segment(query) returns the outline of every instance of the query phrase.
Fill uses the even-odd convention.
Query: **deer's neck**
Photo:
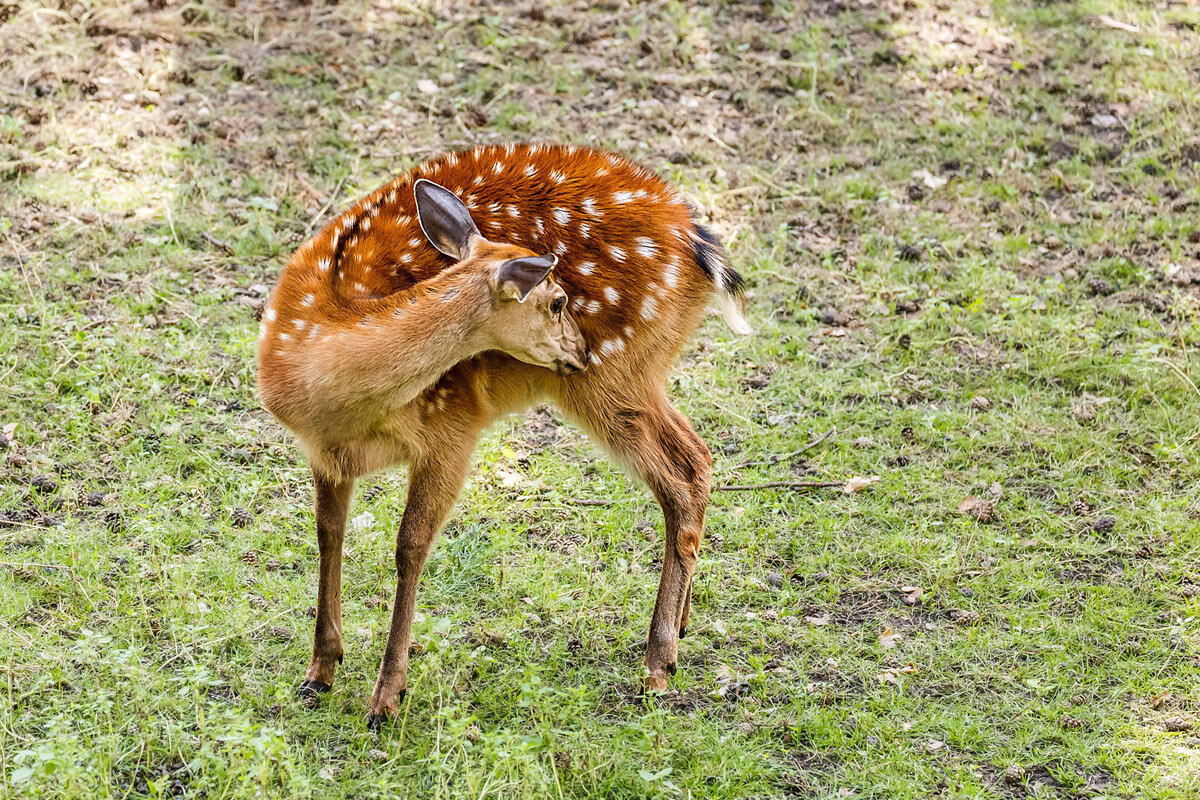
[[[451,269],[420,283],[406,291],[368,303],[361,303],[313,365],[326,368],[319,377],[322,393],[340,404],[383,410],[393,410],[410,403],[454,365],[488,348],[482,329],[491,305],[491,291],[481,276]]]

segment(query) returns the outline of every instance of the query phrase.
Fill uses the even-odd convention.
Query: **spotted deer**
[[[645,655],[644,688],[663,691],[676,667],[677,645],[688,624],[692,576],[701,542],[711,477],[711,456],[704,443],[665,395],[665,377],[715,294],[733,330],[750,333],[740,310],[743,283],[714,234],[700,223],[684,200],[656,175],[612,153],[572,146],[511,144],[448,153],[394,179],[341,215],[293,255],[266,307],[259,338],[259,388],[265,406],[296,435],[313,468],[320,567],[313,657],[298,692],[307,698],[329,689],[342,656],[340,589],[343,537],[355,478],[397,463],[410,464],[409,494],[396,539],[397,588],[382,666],[369,703],[368,725],[375,728],[396,712],[406,690],[409,644],[418,580],[431,546],[461,490],[478,437],[496,419],[548,399],[650,487],[664,513],[666,549]]]

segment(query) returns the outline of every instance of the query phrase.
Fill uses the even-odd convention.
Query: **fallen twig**
[[[819,437],[800,448],[786,454],[776,455],[764,460],[752,460],[739,463],[728,468],[727,473],[751,466],[773,465],[791,460],[809,451],[825,441],[836,432],[836,428],[831,428]]]
[[[750,491],[779,488],[800,491],[824,488],[839,488],[844,486],[844,482],[840,481],[775,481],[758,484],[732,484],[712,487],[712,491]]]
[[[225,242],[215,237],[210,232],[203,232],[202,236],[206,241],[230,255],[234,253],[233,248]]]

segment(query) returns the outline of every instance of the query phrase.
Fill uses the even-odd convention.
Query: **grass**
[[[1200,420],[1199,13],[1192,5],[1111,2],[780,3],[768,4],[343,5],[251,10],[204,3],[20,5],[0,26],[0,424],[10,433],[0,457],[0,795],[16,797],[538,797],[1183,798],[1200,796],[1197,427]],[[402,510],[403,470],[363,480],[345,553],[346,660],[333,691],[313,710],[292,698],[310,650],[316,572],[310,483],[296,446],[256,403],[252,365],[257,312],[286,255],[348,201],[444,148],[532,137],[602,145],[660,169],[703,207],[749,280],[754,338],[737,340],[712,318],[671,379],[671,392],[714,451],[719,484],[879,476],[864,492],[716,492],[673,692],[644,702],[636,694],[663,535],[653,500],[547,409],[493,430],[422,581],[408,696],[396,725],[371,735],[362,719],[390,620],[393,531]],[[797,448],[833,430],[800,460],[738,468]]]

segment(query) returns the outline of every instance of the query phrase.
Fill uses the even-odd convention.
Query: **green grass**
[[[0,465],[0,797],[531,797],[1186,798],[1200,795],[1200,567],[1200,389],[1200,101],[1200,11],[1189,5],[1107,2],[783,3],[768,4],[417,8],[392,4],[298,7],[276,13],[192,2],[158,11],[86,2],[65,10],[26,3],[0,30],[0,426],[16,425]],[[672,693],[643,702],[636,693],[663,540],[654,501],[549,410],[515,419],[487,435],[471,479],[422,578],[408,697],[396,724],[372,735],[363,720],[390,619],[393,532],[403,508],[403,469],[363,480],[345,553],[345,663],[318,709],[305,709],[291,696],[309,656],[317,579],[310,482],[298,450],[254,397],[255,314],[287,254],[341,207],[393,174],[445,148],[530,137],[602,145],[663,171],[711,217],[749,281],[753,338],[738,340],[711,318],[671,378],[671,393],[714,451],[718,484],[880,477],[862,493],[716,492]],[[835,430],[801,460],[737,469],[734,465],[789,452]],[[986,523],[958,510],[967,495],[996,504]]]

